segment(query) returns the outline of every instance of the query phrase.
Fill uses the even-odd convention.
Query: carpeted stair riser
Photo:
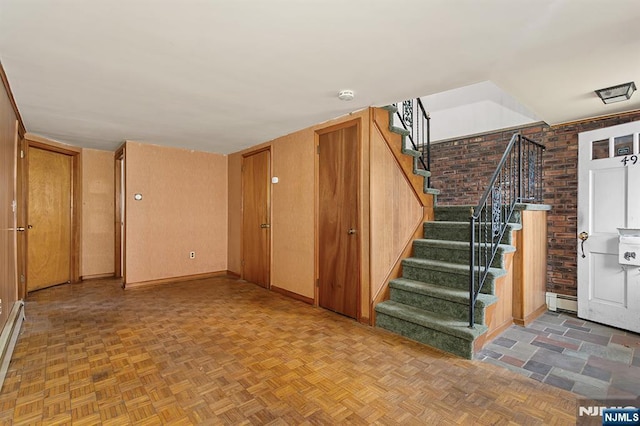
[[[413,244],[413,257],[418,258],[436,260],[447,262],[469,265],[470,260],[469,243],[439,240],[416,239]],[[513,246],[504,245],[499,247],[498,251],[491,266],[497,268],[504,268],[504,254],[515,250]],[[475,247],[480,247],[477,243]]]
[[[469,310],[468,297],[466,305],[428,295],[421,294],[394,288],[390,288],[390,300],[407,305],[416,307],[436,314],[458,319],[462,321],[468,321]],[[484,307],[481,303],[476,302],[476,309],[474,312],[474,322],[478,324],[485,324]]]
[[[432,221],[424,223],[424,238],[429,239],[448,241],[462,241],[469,242],[470,236],[469,229],[471,225],[467,222],[449,222]],[[501,242],[501,244],[512,245],[512,231],[521,229],[521,225],[509,223]],[[483,232],[490,232],[490,229],[483,229]]]
[[[435,220],[438,221],[465,222],[469,222],[472,212],[475,206],[438,206],[434,207]],[[521,223],[521,208],[518,208],[519,204],[517,204],[515,209],[512,214],[512,216],[509,221],[511,223]]]
[[[435,330],[398,318],[387,315],[382,313],[378,313],[376,319],[377,326],[401,335],[408,338],[456,355],[467,359],[471,359],[473,354],[473,342]]]
[[[424,264],[421,259],[410,258],[402,260],[402,276],[409,279],[428,283],[432,283],[455,289],[466,290],[469,288],[469,271],[462,268],[449,268],[445,265],[441,266],[437,265]],[[487,294],[494,294],[494,280],[505,273],[506,271],[492,268],[482,288],[481,292]]]

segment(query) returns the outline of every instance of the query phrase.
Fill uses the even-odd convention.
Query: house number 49
[[[638,156],[636,155],[633,155],[629,156],[624,156],[621,162],[626,166],[630,164],[632,165],[636,165],[638,162]]]

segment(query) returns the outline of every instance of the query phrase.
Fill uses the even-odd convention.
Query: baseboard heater
[[[22,324],[25,318],[24,311],[24,301],[17,301],[14,304],[0,336],[0,389],[1,391],[8,370],[14,348],[19,335]]]
[[[564,311],[573,313],[577,313],[577,298],[573,296],[564,295],[550,292],[546,292],[546,302],[548,310],[553,311]]]

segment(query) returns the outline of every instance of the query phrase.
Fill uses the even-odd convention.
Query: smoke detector
[[[349,101],[354,99],[355,95],[353,90],[341,90],[338,94],[338,98],[343,101]]]

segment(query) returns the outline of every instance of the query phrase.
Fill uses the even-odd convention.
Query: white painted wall
[[[425,109],[431,115],[431,141],[434,142],[507,128],[534,123],[540,121],[538,117],[491,81],[486,81],[479,83],[427,96],[421,98]],[[395,125],[401,126],[396,116]]]

